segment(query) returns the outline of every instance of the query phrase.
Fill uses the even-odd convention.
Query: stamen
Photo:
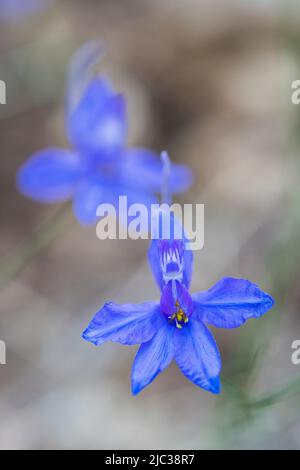
[[[168,317],[168,318],[171,322],[175,320],[176,327],[179,329],[182,329],[183,324],[186,324],[189,320],[187,316],[181,307],[178,300],[176,300],[175,304],[176,310],[172,315]]]

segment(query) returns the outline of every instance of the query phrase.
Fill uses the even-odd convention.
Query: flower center
[[[165,286],[162,292],[160,303],[161,311],[165,316],[170,323],[175,323],[176,327],[180,329],[186,324],[188,323],[189,319],[193,312],[193,301],[189,293],[184,284],[176,280],[172,280]]]
[[[180,329],[181,329],[183,324],[185,324],[189,321],[188,317],[181,307],[178,301],[178,299],[175,303],[175,307],[176,309],[174,313],[172,315],[168,316],[168,318],[170,321],[174,321],[175,319],[176,327]]]

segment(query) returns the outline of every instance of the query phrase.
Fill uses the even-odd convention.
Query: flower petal
[[[175,359],[180,369],[187,378],[197,385],[213,393],[220,393],[220,381],[219,376],[221,368],[221,360],[219,351],[215,341],[212,335],[205,325],[201,322],[194,321],[192,320],[180,330],[176,329],[175,334]]]
[[[153,195],[147,193],[129,188],[117,182],[98,177],[90,177],[78,190],[75,194],[73,208],[76,218],[83,224],[89,225],[94,223],[98,220],[97,211],[97,207],[102,203],[113,204],[117,215],[119,211],[119,196],[127,196],[127,208],[131,205],[136,203],[143,204],[148,210],[147,214],[149,215],[151,204],[158,202]],[[127,214],[123,214],[126,216],[125,219],[127,218]]]
[[[157,375],[161,372],[169,365],[173,358],[174,352],[173,338],[174,328],[167,323],[163,318],[162,320],[159,329],[150,341],[141,345],[137,353],[133,364],[132,375],[132,393],[137,394],[154,380]]]
[[[83,338],[98,346],[107,341],[117,342],[128,345],[138,344],[149,341],[153,337],[157,330],[159,321],[161,317],[159,306],[157,302],[146,302],[139,304],[118,304],[111,302],[104,305],[100,311],[98,311],[83,334]]]
[[[135,148],[124,151],[122,162],[122,176],[126,184],[131,184],[149,191],[158,193],[161,191],[161,187],[163,175],[163,164],[158,155],[148,149],[140,148]],[[193,181],[193,176],[192,172],[187,166],[179,164],[172,164],[169,183],[171,193],[178,193],[185,192],[191,185]]]
[[[103,53],[103,49],[98,41],[88,41],[81,46],[73,55],[68,68],[67,86],[66,95],[66,117],[67,119],[77,106],[80,101],[83,91],[91,79],[93,68],[102,57]],[[99,94],[98,99],[105,98],[111,96],[112,90],[109,83],[103,79],[102,95]],[[68,127],[68,121],[66,123]]]
[[[68,121],[69,137],[74,146],[84,153],[100,160],[114,157],[124,145],[127,135],[127,120],[125,100],[123,95],[113,93],[110,89],[110,85],[105,79],[97,77],[90,82],[83,96],[74,112],[70,114]]]
[[[163,289],[167,281],[164,279],[164,275],[161,264],[161,254],[160,245],[158,240],[152,240],[148,252],[148,259],[151,269],[153,275],[157,283],[161,290]],[[183,256],[183,262],[182,281],[184,285],[188,288],[192,277],[193,263],[193,252],[190,250],[185,250]]]
[[[100,178],[89,178],[77,190],[73,200],[73,208],[74,214],[77,219],[81,224],[86,225],[94,224],[97,220],[96,210],[100,203],[114,203],[114,196],[111,191],[111,188]]]
[[[165,267],[164,256],[165,248],[168,248],[169,253],[175,253],[179,254],[180,262],[176,264],[181,267],[178,270],[179,280],[184,283],[187,288],[189,287],[191,281],[193,268],[193,251],[186,249],[188,240],[185,234],[182,226],[178,220],[171,211],[162,211],[161,216],[158,221],[156,218],[155,224],[158,225],[152,233],[153,238],[148,251],[148,260],[154,277],[161,290],[162,290],[166,283],[164,268]],[[163,238],[162,228],[165,223],[169,223],[170,219],[170,235],[169,239]],[[178,238],[179,233],[182,238]],[[154,225],[153,219],[151,224]],[[177,275],[175,271],[173,275]]]
[[[85,172],[85,167],[81,159],[77,154],[67,150],[55,148],[51,148],[36,153],[23,164],[19,170],[17,176],[17,186],[20,192],[28,197],[38,201],[48,203],[59,202],[68,199],[74,192]]]
[[[220,280],[217,284],[207,291],[198,293],[192,296],[194,301],[195,309],[194,313],[195,317],[206,323],[208,323],[216,327],[225,328],[235,328],[240,326],[250,318],[258,318],[268,311],[273,306],[274,302],[271,296],[264,292],[255,284],[247,280],[226,277]]]
[[[189,292],[183,283],[176,281],[169,281],[167,285],[163,289],[160,301],[160,305],[162,313],[168,318],[172,317],[178,308],[182,309],[182,310],[188,319],[193,314],[193,302]]]

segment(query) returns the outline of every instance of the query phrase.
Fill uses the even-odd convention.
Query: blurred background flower
[[[1,409],[0,448],[300,448],[298,411],[299,371],[291,362],[291,343],[300,336],[298,283],[299,273],[300,196],[299,189],[299,110],[290,101],[291,81],[300,78],[299,32],[300,10],[297,1],[263,2],[176,0],[63,0],[53,1],[50,8],[16,22],[1,24],[0,57],[0,78],[7,83],[7,105],[0,105],[1,181],[0,286],[0,338],[8,344],[7,365],[0,368],[1,382],[0,393]],[[80,339],[80,334],[99,305],[112,298],[117,302],[138,302],[156,297],[156,289],[146,261],[147,241],[98,241],[93,227],[87,229],[75,224],[63,212],[56,226],[58,207],[37,205],[18,194],[14,182],[17,169],[36,150],[52,146],[65,147],[63,92],[66,66],[72,53],[82,44],[94,38],[99,39],[108,52],[99,67],[127,97],[130,128],[128,145],[169,151],[174,161],[189,165],[195,171],[195,183],[189,193],[181,194],[177,201],[205,203],[205,249],[195,254],[192,291],[206,289],[223,275],[252,279],[276,299],[276,309],[256,322],[250,321],[239,330],[213,331],[226,365],[223,374],[224,392],[219,396],[211,396],[191,384],[172,366],[139,396],[132,398],[129,389],[129,367],[135,351],[121,346],[103,345],[101,352]]]
[[[163,167],[158,155],[147,149],[128,149],[126,145],[128,128],[125,96],[115,92],[109,80],[100,76],[92,77],[90,68],[99,53],[99,46],[95,43],[87,43],[78,50],[72,59],[68,79],[66,96],[65,125],[73,150],[67,150],[53,147],[37,152],[26,161],[17,172],[17,187],[21,193],[36,201],[44,203],[54,203],[72,199],[74,214],[81,224],[91,224],[97,221],[97,208],[100,203],[114,205],[117,210],[119,196],[127,196],[128,204],[141,203],[148,207],[157,202],[156,196],[161,190]],[[173,165],[170,171],[169,180],[170,192],[181,192],[188,189],[192,181],[192,171],[183,165]],[[87,79],[86,87],[79,91]]]

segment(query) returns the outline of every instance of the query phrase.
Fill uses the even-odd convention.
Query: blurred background
[[[213,448],[254,449],[300,449],[300,367],[291,363],[291,343],[300,338],[299,296],[300,256],[300,190],[299,186],[300,146],[300,108],[291,104],[291,82],[300,78],[300,7],[297,1],[191,0],[33,0],[26,2],[0,0],[0,79],[7,83],[7,105],[0,105],[0,221],[0,338],[7,344],[7,365],[0,367],[0,449],[152,449],[209,449]],[[34,152],[48,146],[68,146],[64,130],[63,107],[66,68],[72,55],[85,41],[99,39],[108,52],[100,67],[113,81],[117,89],[127,94],[130,118],[130,144],[150,147],[156,151],[167,149],[174,161],[189,164],[195,173],[195,186],[176,201],[205,203],[205,248],[196,254],[192,291],[207,289],[223,275],[249,278],[275,297],[277,307],[258,321],[251,321],[240,329],[214,331],[223,357],[223,394],[215,397],[194,386],[172,365],[136,398],[130,395],[130,370],[136,349],[110,343],[97,348],[81,340],[81,333],[93,315],[105,301],[134,302],[159,298],[146,259],[147,241],[98,241],[94,228],[84,228],[77,224],[68,208],[40,205],[21,196],[14,187],[17,168]]]

